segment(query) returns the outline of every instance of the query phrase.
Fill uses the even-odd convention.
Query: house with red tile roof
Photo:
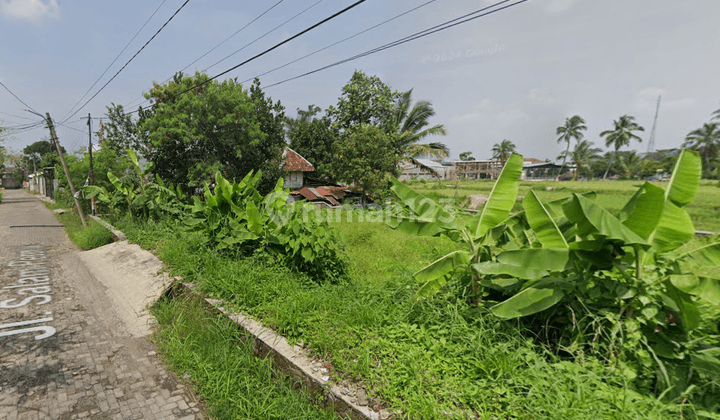
[[[314,166],[307,160],[294,150],[288,147],[283,150],[283,161],[282,168],[287,174],[284,180],[284,187],[292,190],[301,188],[305,185],[304,178],[304,174],[315,171]]]

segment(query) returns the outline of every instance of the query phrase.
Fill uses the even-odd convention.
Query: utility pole
[[[61,146],[60,146],[50,114],[46,112],[46,119],[51,136],[54,142],[58,152],[67,180],[81,220],[84,227],[87,226],[83,211],[77,198],[75,194],[75,190],[72,182],[68,168],[65,161]]]
[[[93,166],[92,143],[92,134],[91,115],[92,114],[88,113],[88,122],[89,144],[88,148],[89,154],[89,185],[94,185],[94,173]],[[91,211],[92,215],[95,215],[95,199],[93,196],[91,199]]]

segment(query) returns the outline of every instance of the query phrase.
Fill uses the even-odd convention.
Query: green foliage
[[[167,184],[156,174],[156,183],[147,183],[146,179],[153,168],[152,164],[147,165],[144,171],[140,168],[137,156],[132,149],[128,149],[127,154],[131,170],[126,170],[124,175],[119,178],[111,172],[107,172],[106,176],[112,188],[108,188],[102,185],[85,186],[82,191],[86,199],[96,197],[99,204],[109,207],[114,217],[123,212],[128,212],[136,216],[151,217],[159,217],[163,215],[181,216],[186,196],[182,189],[171,184]],[[108,149],[108,153],[114,155],[114,151]]]
[[[621,375],[608,371],[603,363],[589,356],[574,363],[565,361],[525,337],[533,333],[520,323],[503,322],[462,299],[467,292],[464,282],[453,280],[434,299],[415,302],[413,297],[418,286],[411,273],[457,247],[446,237],[418,237],[387,228],[384,224],[353,220],[332,226],[347,235],[350,279],[339,284],[314,282],[305,276],[262,258],[225,255],[200,245],[200,233],[178,232],[176,221],[126,223],[117,226],[145,248],[153,248],[172,271],[216,299],[222,299],[228,310],[242,310],[287,337],[293,343],[302,339],[306,349],[326,361],[331,381],[343,387],[342,380],[359,381],[367,387],[372,402],[395,412],[398,419],[476,418],[536,418],[539,412],[545,418],[647,419],[699,417],[692,404],[674,405],[664,403],[629,388]],[[227,353],[210,350],[229,341],[227,337],[185,336],[184,340],[177,339],[174,345],[184,361],[203,368],[172,364],[180,375],[188,372],[195,383],[233,383],[255,375],[245,374],[243,364],[230,368],[223,364]],[[237,401],[239,414],[255,399]],[[190,313],[189,305],[179,301],[176,308]],[[197,330],[212,330],[215,324],[205,322]],[[337,210],[344,222],[349,212]],[[179,330],[187,322],[179,322],[174,329]],[[196,360],[208,360],[208,364],[194,364]],[[242,372],[229,379],[228,372]],[[236,399],[219,397],[229,403]],[[203,354],[222,355],[205,358]]]
[[[196,391],[207,406],[209,414],[216,419],[336,419],[337,415],[330,410],[324,410],[303,390],[297,392],[294,379],[278,372],[270,359],[254,357],[252,341],[241,333],[236,325],[225,319],[208,314],[202,304],[196,300],[179,296],[173,301],[161,300],[153,306],[152,313],[158,320],[160,327],[155,339],[160,351],[172,367],[181,375],[187,374]]]
[[[328,222],[314,205],[306,203],[287,203],[289,192],[282,189],[283,182],[280,178],[273,190],[266,196],[261,196],[256,189],[262,177],[261,173],[250,173],[238,183],[231,183],[218,172],[215,176],[216,185],[213,192],[205,186],[204,201],[194,196],[194,203],[190,209],[193,214],[184,221],[188,227],[204,234],[204,239],[218,249],[238,249],[253,253],[259,248],[264,249],[288,265],[317,277],[327,277],[335,280],[344,273],[344,264],[338,239],[328,227]]]
[[[708,245],[694,252],[674,253],[694,237],[694,226],[684,208],[693,198],[700,182],[701,162],[697,154],[684,150],[678,161],[666,191],[646,182],[630,199],[617,217],[597,204],[592,196],[574,194],[569,198],[543,204],[533,191],[524,198],[525,210],[504,221],[517,196],[517,174],[505,177],[513,168],[512,156],[493,188],[488,202],[480,213],[470,221],[470,232],[439,220],[439,213],[420,212],[421,219],[395,221],[395,227],[419,234],[442,234],[465,242],[469,250],[449,254],[415,274],[416,280],[426,284],[419,291],[425,295],[437,293],[454,271],[472,269],[475,287],[482,286],[483,306],[502,319],[534,316],[555,330],[551,345],[573,349],[574,357],[586,351],[603,356],[629,379],[672,400],[693,395],[703,401],[716,393],[716,378],[706,375],[710,368],[720,368],[718,330],[720,315],[720,279],[705,276],[702,267],[720,267],[720,243]],[[396,183],[394,188],[407,207],[418,213],[417,198]],[[426,208],[437,207],[431,200],[423,199]],[[550,315],[548,310],[562,302],[563,306]],[[705,386],[707,392],[693,392]],[[707,406],[714,410],[719,409],[714,403]]]
[[[349,183],[360,190],[376,196],[382,196],[387,195],[387,174],[396,172],[400,157],[395,151],[392,140],[387,134],[377,127],[368,125],[355,128],[353,132],[345,135],[336,143],[334,153],[335,158],[332,167],[332,173],[334,178],[340,181]]]
[[[103,149],[107,148],[111,150],[118,156],[125,156],[127,149],[143,150],[137,135],[137,127],[130,114],[126,112],[122,105],[117,105],[111,102],[111,105],[106,107],[107,111],[106,114],[108,121],[103,127],[103,135],[104,139],[102,145]]]
[[[380,128],[387,133],[393,132],[395,110],[395,103],[399,96],[398,92],[393,90],[377,76],[368,76],[364,72],[356,70],[348,83],[343,87],[341,96],[338,100],[337,107],[328,108],[328,114],[333,121],[334,126],[343,134],[370,125]]]
[[[229,179],[240,179],[251,171],[262,170],[265,175],[259,190],[266,192],[272,189],[274,182],[280,175],[278,164],[285,142],[283,127],[283,106],[264,96],[257,80],[249,91],[234,80],[210,81],[207,75],[198,73],[192,78],[179,73],[165,85],[155,84],[146,97],[154,103],[151,108],[141,112],[137,125],[138,135],[145,148],[142,154],[155,164],[154,171],[163,179],[181,187],[187,194],[207,183],[214,172],[220,168]],[[191,92],[182,93],[191,88]]]
[[[91,219],[87,219],[87,225],[83,226],[79,217],[76,213],[70,212],[57,215],[57,217],[64,225],[69,237],[77,247],[83,250],[91,250],[108,244],[112,242],[112,233],[104,227]]]
[[[287,135],[290,141],[290,147],[311,162],[317,171],[312,175],[324,179],[331,179],[330,171],[334,161],[334,148],[338,138],[338,132],[333,128],[331,119],[327,116],[316,117],[321,110],[318,106],[310,105],[307,110],[298,109],[298,118],[286,118]]]

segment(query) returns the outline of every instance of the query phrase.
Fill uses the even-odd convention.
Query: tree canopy
[[[271,98],[266,98],[257,79],[248,90],[234,80],[216,81],[205,74],[197,73],[191,77],[179,73],[165,85],[155,84],[145,98],[152,100],[152,107],[140,112],[137,128],[138,139],[144,146],[144,156],[154,163],[156,172],[164,179],[189,190],[208,181],[216,170],[220,170],[227,179],[240,179],[252,170],[263,170],[263,181],[260,186],[261,190],[270,190],[280,174],[279,161],[285,143],[284,124],[284,109],[280,102],[273,103]]]
[[[331,178],[330,172],[334,158],[334,146],[338,139],[337,130],[333,128],[332,121],[328,115],[320,116],[321,108],[311,104],[307,110],[298,109],[298,118],[286,118],[285,124],[291,148],[310,161],[316,169],[314,176],[327,180]]]

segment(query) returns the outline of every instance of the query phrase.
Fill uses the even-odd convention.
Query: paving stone
[[[175,388],[165,389],[163,379],[173,376],[158,358],[148,337],[135,338],[123,329],[102,284],[88,274],[78,256],[79,251],[69,240],[57,220],[37,198],[20,190],[6,190],[0,208],[0,301],[16,299],[10,303],[17,304],[22,301],[14,291],[21,288],[5,289],[1,287],[22,285],[17,280],[30,276],[20,274],[21,269],[32,268],[50,278],[41,286],[49,286],[50,292],[41,290],[32,301],[14,308],[0,308],[0,325],[28,322],[26,326],[1,328],[0,332],[39,327],[44,328],[0,337],[0,420],[106,418],[129,419],[206,419],[202,409],[191,415],[181,410],[194,405],[192,396]],[[35,339],[52,328],[54,332],[46,337]],[[28,261],[33,265],[23,265]]]

